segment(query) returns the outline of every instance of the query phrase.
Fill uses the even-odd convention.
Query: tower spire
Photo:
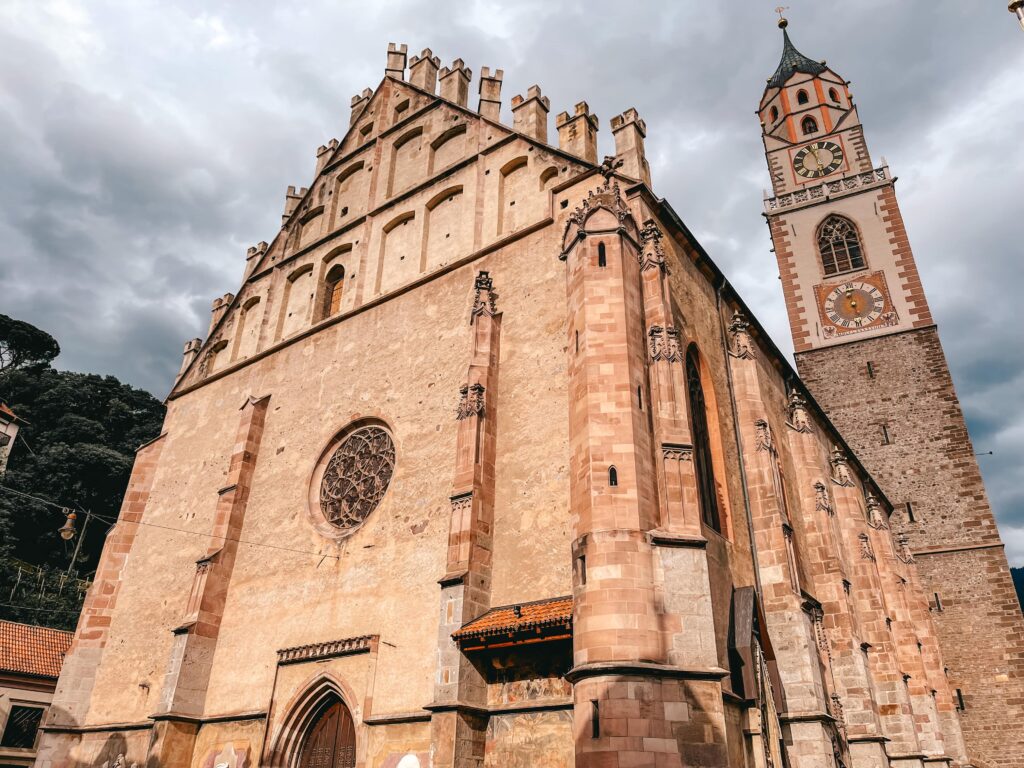
[[[768,82],[768,88],[781,88],[792,75],[798,72],[813,75],[817,75],[826,70],[825,65],[819,62],[815,62],[798,51],[790,40],[787,29],[788,21],[781,13],[786,8],[780,7],[775,10],[781,15],[778,24],[783,33],[784,43],[781,59],[777,69]]]

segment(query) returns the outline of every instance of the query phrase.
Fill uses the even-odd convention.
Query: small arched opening
[[[812,134],[818,131],[818,125],[814,118],[810,116],[806,116],[802,121],[801,125],[803,134],[806,135]]]
[[[614,466],[610,466],[608,470],[608,483],[609,487],[618,487],[618,477],[617,470]]]
[[[802,89],[798,91],[797,98],[797,104],[802,105],[807,104],[809,100],[808,94],[806,90]]]

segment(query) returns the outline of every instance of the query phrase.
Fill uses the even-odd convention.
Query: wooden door
[[[339,700],[335,700],[322,711],[310,730],[302,747],[297,768],[355,768],[355,745],[354,722],[346,706]]]

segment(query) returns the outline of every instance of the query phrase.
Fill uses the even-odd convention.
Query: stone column
[[[655,440],[646,409],[648,347],[644,313],[645,291],[640,272],[640,233],[611,173],[572,214],[562,244],[566,265],[570,432],[570,496],[574,544],[574,667],[567,676],[574,685],[576,767],[728,765],[720,678],[726,673],[714,666],[714,643],[702,650],[712,659],[699,670],[670,663],[664,625],[672,620],[661,604],[660,591],[668,597],[668,575],[663,583],[651,533],[660,524]],[[700,623],[695,621],[694,644],[703,637]],[[709,604],[709,589],[698,598]]]
[[[242,530],[270,398],[269,395],[259,398],[248,398],[242,407],[233,450],[229,461],[227,483],[219,491],[213,526],[206,555],[197,562],[193,583],[182,623],[174,631],[175,637],[155,719],[182,722],[193,722],[202,715],[216,646]],[[155,746],[166,743],[170,745],[180,741],[179,737],[167,741],[157,740]],[[174,764],[159,758],[158,764],[169,766]]]
[[[468,373],[456,414],[458,426],[454,480],[451,498],[451,518],[446,573],[442,578],[438,649],[438,668],[433,702],[430,706],[435,768],[475,768],[482,764],[487,720],[486,682],[480,670],[459,650],[451,635],[455,630],[484,613],[490,606],[496,441],[496,416],[501,315],[497,311],[492,279],[484,270],[476,276],[474,306],[471,314],[472,350]]]
[[[109,629],[119,596],[124,571],[149,502],[149,497],[166,437],[165,433],[138,449],[117,522],[107,535],[94,580],[87,593],[72,643],[64,660],[51,705],[47,711],[37,752],[36,764],[44,768],[63,764],[78,737],[61,730],[84,725],[90,706],[97,673],[109,639]]]
[[[843,452],[837,448],[832,451],[832,485],[843,542],[850,565],[851,601],[862,630],[862,648],[875,692],[885,749],[890,765],[908,768],[920,768],[923,758],[909,695],[897,657],[876,560],[877,556],[869,532],[862,491],[857,487]],[[851,739],[851,748],[857,752],[876,752],[880,739]]]
[[[831,493],[827,444],[823,444],[820,427],[812,422],[803,397],[795,391],[791,394],[786,433],[798,485],[793,495],[796,509],[793,520],[805,543],[804,560],[806,572],[813,581],[815,595],[820,601],[820,643],[829,677],[826,683],[829,709],[843,742],[852,737],[881,738],[881,728],[872,683],[861,647],[860,630],[847,593],[849,567],[840,534]],[[874,768],[879,764],[880,753],[869,755],[859,754],[849,756],[852,768]]]
[[[761,360],[748,333],[748,324],[738,312],[730,325],[731,345],[730,359],[746,475],[765,615],[783,683],[785,709],[778,714],[786,740],[791,765],[801,768],[817,768],[834,765],[831,724],[818,654],[813,618],[807,610],[801,590],[792,517],[787,507],[788,494],[784,491],[784,480],[772,421],[779,421],[761,394],[772,389],[762,381]]]

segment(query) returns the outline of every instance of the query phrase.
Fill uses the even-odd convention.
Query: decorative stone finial
[[[664,272],[667,270],[666,266],[664,248],[662,244],[663,234],[653,219],[647,219],[640,230],[640,236],[642,244],[642,249],[639,257],[641,273],[653,268],[657,268]]]
[[[479,316],[485,315],[493,317],[497,313],[496,304],[496,295],[493,290],[493,281],[488,271],[480,271],[475,279],[474,288],[474,303],[471,315],[471,323]]]
[[[854,484],[849,469],[846,456],[842,449],[834,444],[832,451],[830,462],[833,470],[832,479],[834,484],[845,487],[852,487]]]
[[[879,529],[883,529],[887,528],[884,515],[881,510],[881,505],[877,498],[870,491],[866,494],[865,501],[868,512],[868,522],[874,528]]]
[[[806,401],[798,391],[794,390],[790,393],[789,406],[789,417],[788,426],[797,431],[803,433],[809,433],[813,431],[811,421],[806,406]]]
[[[480,384],[474,384],[472,385],[464,385],[460,390],[460,401],[457,409],[456,416],[457,420],[463,420],[475,416],[483,417],[484,413],[484,398],[485,388]]]

